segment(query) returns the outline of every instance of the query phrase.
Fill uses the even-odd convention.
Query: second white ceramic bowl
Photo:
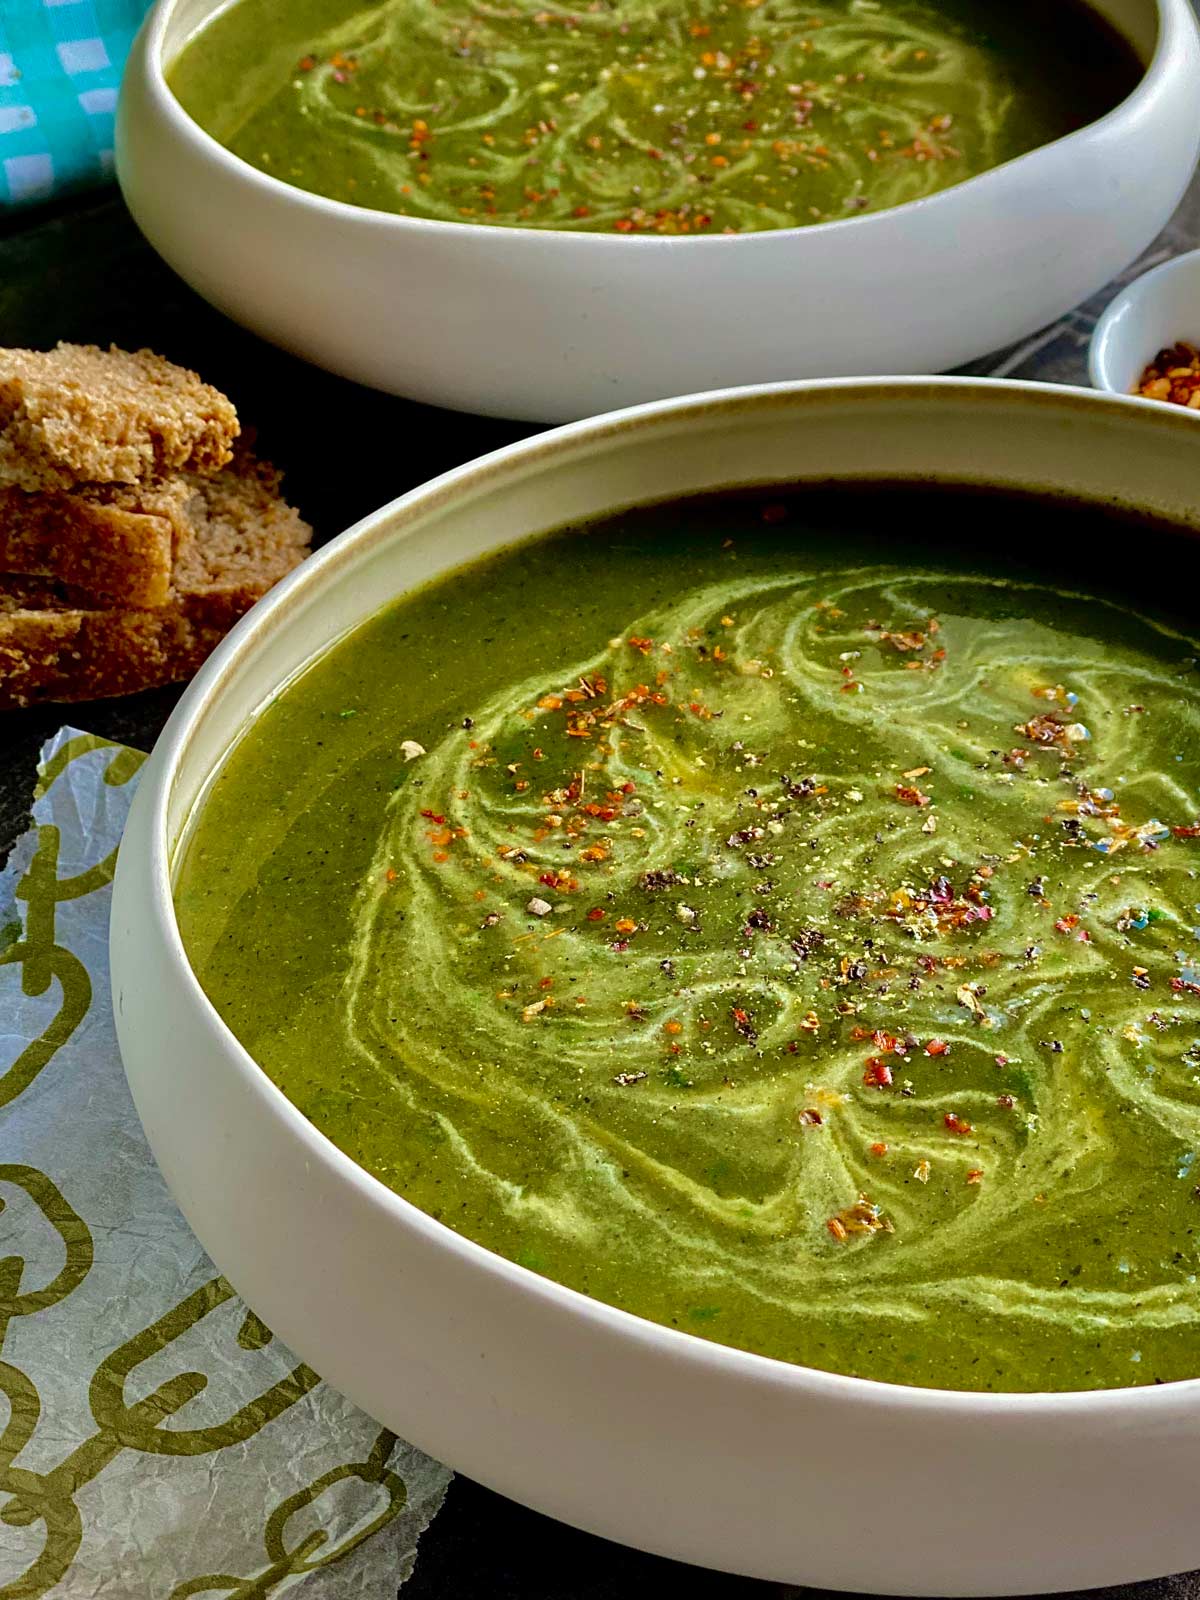
[[[1101,121],[967,182],[904,207],[812,227],[733,236],[676,238],[525,230],[399,217],[322,199],[263,174],[224,150],[187,116],[167,86],[163,72],[187,39],[226,0],[160,0],[136,42],[123,82],[116,137],[118,175],[131,212],[155,248],[200,293],[249,329],[334,372],[415,399],[491,415],[555,422],[661,396],[771,380],[846,374],[942,371],[993,350],[1058,317],[1124,269],[1159,231],[1186,187],[1200,142],[1200,42],[1190,0],[1094,0],[1149,63],[1136,92]]]
[[[1114,299],[1097,323],[1089,351],[1089,375],[1095,387],[1129,395],[1159,352],[1183,340],[1200,349],[1200,249],[1168,261],[1135,279]]]
[[[365,1410],[435,1456],[519,1501],[603,1535],[675,1557],[773,1580],[884,1594],[965,1596],[1033,1593],[1117,1583],[1200,1566],[1200,1380],[1124,1391],[1050,1395],[957,1393],[890,1386],[787,1365],[652,1324],[555,1284],[490,1253],[412,1207],[345,1157],[288,1102],[231,1035],[201,991],[182,947],[171,898],[172,853],[209,778],[255,711],[316,653],[397,594],[519,536],[600,515],[623,505],[736,484],[866,477],[1003,484],[1155,510],[1200,532],[1193,423],[1180,414],[1090,392],[986,381],[911,380],[783,386],[649,406],[541,436],[459,469],[384,508],[305,563],[239,625],[184,695],[142,776],[119,857],[110,930],[115,1018],[131,1088],[149,1139],[177,1201],[214,1261],[282,1339]]]

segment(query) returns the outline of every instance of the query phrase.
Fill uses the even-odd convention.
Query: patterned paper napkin
[[[149,6],[149,0],[0,0],[0,211],[110,179],[113,174],[113,128],[118,84],[134,36]]]
[[[356,1410],[290,1354],[214,1270],[172,1202],[143,1137],[120,1064],[110,1008],[107,941],[111,877],[141,754],[65,729],[45,746],[31,832],[21,840],[0,880],[0,1600],[178,1600],[205,1596],[265,1600],[299,1587],[306,1600],[389,1600],[413,1566],[417,1539],[439,1507],[450,1474]]]

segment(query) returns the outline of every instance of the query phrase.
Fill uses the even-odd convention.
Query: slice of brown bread
[[[146,483],[179,471],[216,472],[229,460],[239,424],[231,402],[195,374],[148,350],[133,352],[61,343],[53,351],[0,350],[0,484],[31,490],[67,490],[81,483]]]
[[[157,486],[89,485],[72,492],[30,492],[14,487],[0,489],[0,573],[55,579],[87,593],[94,604],[154,608],[168,602],[174,567],[190,536],[190,524],[184,512],[192,490],[188,480],[178,479]]]
[[[206,618],[219,623],[225,617],[227,627],[308,554],[313,530],[280,495],[281,474],[271,465],[240,449],[229,467],[215,477],[192,477],[184,517],[190,533],[179,554],[174,577],[174,589],[184,596],[203,596]]]
[[[130,693],[191,677],[228,629],[208,623],[198,602],[174,602],[163,608],[99,611],[78,609],[56,585],[18,579],[6,581],[0,589],[0,709],[10,709],[46,701],[83,701]]]
[[[192,479],[185,514],[191,532],[177,563],[170,598],[162,607],[102,609],[72,586],[41,579],[10,576],[0,580],[0,710],[46,701],[77,701],[125,694],[190,677],[237,619],[307,554],[311,530],[278,496],[278,473],[245,454],[215,479]]]

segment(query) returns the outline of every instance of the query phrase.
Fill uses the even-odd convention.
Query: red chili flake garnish
[[[630,647],[634,649],[644,656],[648,656],[653,648],[655,642],[648,637],[638,636],[631,636],[627,641]]]
[[[785,520],[788,514],[788,509],[785,503],[768,503],[761,508],[760,516],[762,523],[773,524]]]
[[[1071,914],[1058,919],[1054,925],[1055,931],[1066,934],[1072,931],[1078,924],[1080,920],[1079,915]]]
[[[1200,995],[1200,984],[1177,977],[1171,979],[1171,987],[1174,992]]]
[[[1067,725],[1051,713],[1045,713],[1033,718],[1027,722],[1016,726],[1014,731],[1043,747],[1058,745],[1065,750],[1071,750],[1071,744],[1067,734]]]
[[[877,1158],[881,1158],[887,1154],[888,1150],[887,1142],[879,1141],[871,1144],[870,1149],[870,1154]]]
[[[874,1235],[881,1233],[891,1233],[895,1230],[890,1220],[880,1215],[879,1208],[871,1203],[865,1195],[860,1195],[856,1204],[845,1209],[826,1221],[826,1227],[837,1243],[845,1243],[849,1236]]]
[[[850,1038],[855,1041],[870,1039],[877,1050],[903,1055],[905,1051],[904,1043],[897,1036],[883,1030],[871,1030],[856,1024],[850,1031]]]
[[[1016,1103],[1014,1095],[1009,1094],[1002,1094],[997,1097],[997,1105],[1003,1109],[1010,1110],[1014,1108]]]
[[[818,1126],[823,1124],[823,1118],[820,1112],[814,1108],[805,1108],[799,1114],[798,1121],[804,1126]]]
[[[553,987],[555,981],[553,977],[547,976],[539,980],[539,987],[543,989],[548,989]]]
[[[1007,1066],[1009,1058],[1003,1054],[997,1054],[994,1058],[996,1066],[1002,1068]]]
[[[949,1053],[950,1046],[947,1042],[936,1039],[931,1039],[925,1047],[925,1054],[932,1057],[938,1057],[943,1056]]]
[[[923,649],[926,643],[926,637],[925,633],[918,631],[907,632],[903,631],[883,630],[878,633],[879,642],[889,642],[898,652],[907,653]]]
[[[916,890],[905,888],[892,892],[882,913],[884,917],[915,929],[928,920],[931,911],[936,918],[939,929],[950,931],[993,920],[996,911],[982,899],[985,891],[977,884],[970,884],[961,896],[956,895],[948,879],[941,875],[933,881],[928,889]],[[862,897],[860,904],[848,907],[845,915],[868,910],[883,896]]]
[[[961,1136],[970,1135],[973,1131],[973,1126],[953,1112],[949,1112],[944,1115],[944,1125],[948,1131]]]
[[[743,1008],[735,1007],[730,1009],[735,1030],[751,1043],[757,1042],[758,1033],[749,1014]]]
[[[1200,823],[1192,825],[1175,827],[1171,830],[1174,837],[1183,839],[1187,839],[1200,837]]]
[[[966,1181],[968,1185],[977,1185],[981,1184],[984,1174],[983,1169],[974,1168],[969,1170],[966,1176]]]
[[[866,1062],[862,1080],[864,1086],[880,1088],[889,1087],[893,1084],[893,1076],[891,1066],[880,1057],[871,1057]]]
[[[931,803],[931,797],[924,794],[915,787],[906,785],[896,785],[894,790],[896,797],[901,803],[919,808],[923,808]]]
[[[1187,341],[1181,341],[1160,351],[1153,362],[1145,368],[1136,392],[1143,397],[1174,403],[1193,409],[1200,409],[1200,350]]]
[[[606,914],[602,908],[597,907],[593,907],[586,913],[588,921],[598,921],[603,920]]]
[[[446,816],[443,814],[439,814],[429,809],[424,809],[419,813],[422,817],[431,821],[440,826],[446,822]]]

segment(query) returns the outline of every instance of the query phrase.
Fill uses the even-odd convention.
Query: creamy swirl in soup
[[[680,235],[772,229],[835,220],[920,199],[1032,150],[1104,115],[1132,90],[1142,70],[1128,45],[1079,0],[725,0],[719,1],[586,0],[579,5],[457,0],[239,0],[202,29],[170,69],[170,83],[184,106],[213,136],[256,167],[307,190],[366,207],[451,222]]]
[[[634,512],[507,551],[395,604],[308,670],[244,736],[201,809],[178,879],[180,921],[201,982],[284,1092],[347,1152],[438,1219],[535,1270],[662,1323],[788,1360],[901,1383],[1014,1390],[1107,1387],[1194,1376],[1200,1122],[1200,687],[1194,639],[1155,608],[1105,590],[1105,572],[1192,560],[1180,542],[1077,507],[899,490],[704,500]],[[1004,541],[1008,559],[966,562],[949,551]],[[887,540],[880,530],[917,527],[925,542]]]

